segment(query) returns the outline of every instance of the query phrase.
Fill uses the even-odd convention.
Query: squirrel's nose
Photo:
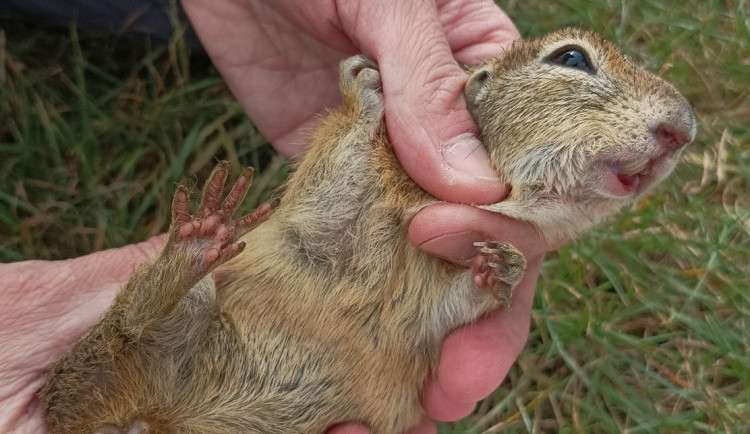
[[[662,122],[653,131],[654,136],[658,144],[668,150],[676,150],[684,146],[692,141],[694,134],[694,130],[692,123],[686,124],[666,122]]]
[[[696,119],[693,111],[685,99],[681,98],[676,105],[677,109],[667,116],[657,121],[656,125],[652,130],[652,134],[658,145],[668,151],[677,151],[689,143],[694,139],[696,132]]]

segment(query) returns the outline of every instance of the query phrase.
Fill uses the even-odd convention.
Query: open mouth
[[[660,163],[668,157],[668,152],[654,158],[643,161],[633,162],[606,162],[602,164],[602,189],[614,197],[626,197],[642,192],[654,175],[659,170],[656,170]]]
[[[627,196],[633,194],[637,191],[642,179],[649,175],[649,161],[635,168],[629,167],[624,167],[617,165],[609,164],[605,167],[604,182],[604,186],[607,191],[618,197]]]

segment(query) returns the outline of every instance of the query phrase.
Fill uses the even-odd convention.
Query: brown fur
[[[375,434],[399,432],[419,422],[422,416],[418,393],[428,373],[436,366],[444,335],[501,304],[490,292],[472,285],[474,273],[422,253],[407,241],[407,225],[417,211],[435,200],[407,178],[392,153],[384,128],[378,71],[369,61],[357,56],[342,63],[343,108],[330,114],[312,137],[308,153],[288,182],[281,203],[269,220],[243,236],[246,251],[221,266],[222,286],[216,289],[208,271],[238,252],[228,253],[208,266],[198,266],[211,248],[230,249],[243,231],[235,231],[221,246],[180,237],[180,228],[188,222],[181,211],[170,232],[171,241],[157,260],[140,268],[129,280],[104,318],[71,352],[53,366],[41,393],[50,429],[56,432],[171,432],[314,433],[342,421],[364,421]],[[555,239],[576,235],[630,202],[670,172],[679,149],[670,151],[667,164],[649,172],[633,195],[613,198],[599,188],[602,161],[628,168],[643,166],[642,155],[656,156],[653,123],[668,122],[692,138],[695,128],[691,109],[671,86],[620,56],[612,45],[593,34],[566,29],[536,41],[523,42],[474,71],[467,87],[467,100],[497,170],[514,188],[509,200],[486,208],[531,221]],[[548,56],[560,43],[583,47],[596,67],[596,75],[549,63]],[[524,262],[517,252],[507,245],[493,250],[501,266],[496,277],[511,288],[521,277]],[[216,184],[211,177],[203,201],[217,201]],[[220,212],[199,212],[193,221],[198,227]],[[208,240],[218,237],[216,229],[205,234]]]

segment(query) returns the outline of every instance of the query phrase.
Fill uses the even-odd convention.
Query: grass
[[[681,165],[666,186],[591,235],[548,257],[536,297],[529,343],[505,384],[477,409],[476,415],[454,427],[454,432],[677,432],[746,432],[750,424],[750,293],[750,131],[746,128],[750,122],[750,23],[747,2],[688,1],[680,5],[656,1],[605,1],[592,3],[567,0],[531,8],[527,2],[505,2],[504,6],[525,36],[539,34],[564,25],[584,26],[602,32],[630,54],[679,87],[694,104],[699,120],[699,133]]]
[[[503,385],[466,420],[441,426],[441,433],[598,432],[746,432],[750,423],[750,186],[750,5],[745,1],[690,0],[681,3],[656,1],[600,1],[518,2],[509,0],[500,2],[527,37],[571,24],[602,31],[625,51],[674,84],[695,104],[700,133],[667,185],[593,234],[548,256],[536,296],[529,343]],[[69,28],[43,28],[12,19],[0,20],[0,64],[0,156],[0,261],[65,258],[141,240],[166,228],[171,189],[182,177],[204,178],[216,157],[263,168],[248,207],[278,186],[287,169],[253,128],[205,57],[190,54],[179,34],[165,45]]]
[[[226,89],[224,83],[205,57],[191,57],[179,34],[166,44],[153,45],[145,38],[123,38],[91,31],[79,33],[75,28],[39,28],[9,18],[1,23],[6,41],[2,51],[5,62],[0,89],[0,115],[5,120],[0,127],[0,261],[11,261],[31,258],[60,259],[133,242],[164,231],[168,224],[169,200],[178,181],[188,177],[205,178],[216,158],[228,159],[236,169],[244,165],[277,168],[257,178],[248,208],[282,180],[285,170]]]

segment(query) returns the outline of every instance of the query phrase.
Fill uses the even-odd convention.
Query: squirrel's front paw
[[[195,214],[191,216],[189,210],[189,197],[187,189],[183,185],[178,186],[172,205],[172,223],[166,248],[164,252],[169,255],[187,251],[193,258],[193,272],[202,275],[240,253],[244,247],[244,242],[238,242],[239,238],[268,217],[274,205],[267,203],[260,206],[253,212],[236,220],[231,218],[244,198],[251,184],[253,168],[246,168],[222,202],[221,198],[228,175],[228,162],[220,162],[206,181],[201,202]]]
[[[474,246],[479,248],[479,253],[474,259],[472,265],[474,282],[477,287],[490,290],[495,298],[499,300],[504,306],[511,306],[513,289],[520,282],[526,268],[526,261],[523,255],[510,243],[489,241],[490,242],[475,242]]]
[[[380,75],[377,64],[373,61],[361,55],[357,55],[344,60],[340,65],[340,77],[341,89],[347,104],[355,105],[359,112],[359,118],[371,122],[379,122],[382,116],[384,108]]]

